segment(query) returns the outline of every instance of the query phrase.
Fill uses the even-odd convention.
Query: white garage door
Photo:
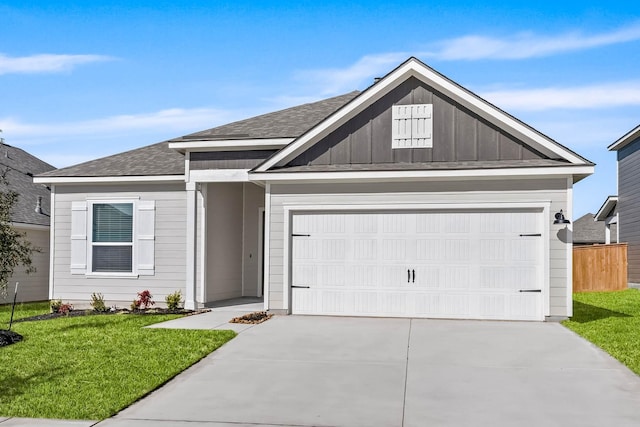
[[[543,245],[541,212],[523,211],[469,211],[439,212],[321,213],[293,215],[292,252],[292,313],[299,314],[487,319],[542,320]]]

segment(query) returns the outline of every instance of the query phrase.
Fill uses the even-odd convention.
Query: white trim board
[[[398,181],[410,179],[453,179],[484,178],[498,177],[502,178],[511,177],[563,177],[581,175],[591,175],[594,171],[594,166],[586,165],[582,166],[571,166],[516,168],[472,169],[450,170],[375,171],[305,172],[249,172],[249,181],[264,181],[268,182],[281,181],[333,181],[337,180],[354,181],[360,180],[365,181]]]
[[[184,174],[180,175],[126,176],[105,176],[83,177],[34,177],[32,182],[43,184],[71,184],[94,183],[100,183],[109,184],[113,183],[146,182],[179,182],[185,179]]]
[[[559,157],[565,159],[574,164],[584,165],[588,163],[581,157],[481,98],[440,74],[417,59],[412,57],[363,92],[343,107],[257,167],[255,172],[264,172],[275,166],[282,166],[342,125],[388,93],[410,77],[414,77],[448,96],[498,127],[508,131],[540,151],[552,157]]]
[[[189,175],[188,182],[249,182],[248,173],[249,169],[215,169],[195,170],[191,169]]]
[[[174,149],[180,152],[197,151],[228,151],[251,150],[279,149],[292,142],[295,138],[270,138],[266,139],[238,139],[216,140],[198,140],[169,142],[168,147]]]

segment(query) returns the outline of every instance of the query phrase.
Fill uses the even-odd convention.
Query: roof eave
[[[290,137],[288,138],[265,138],[243,139],[226,139],[222,140],[208,139],[181,141],[174,140],[169,142],[168,147],[182,153],[193,151],[249,151],[260,150],[281,149],[296,139]]]
[[[607,198],[596,214],[594,216],[594,221],[604,221],[611,216],[610,214],[614,211],[617,205],[618,196],[612,196],[607,196]]]
[[[538,167],[508,168],[465,169],[445,170],[364,171],[341,171],[277,172],[273,171],[267,172],[249,171],[249,181],[272,182],[277,181],[281,182],[338,181],[358,181],[362,182],[389,181],[434,180],[500,179],[515,178],[535,178],[574,177],[574,183],[594,173],[594,165],[568,165],[566,166]]]
[[[183,173],[180,175],[153,175],[131,176],[56,176],[37,176],[33,178],[34,183],[47,184],[98,184],[121,183],[156,183],[179,182],[184,182],[185,178]]]
[[[631,130],[613,143],[607,147],[609,151],[617,151],[623,148],[637,139],[640,138],[640,124],[638,126]]]

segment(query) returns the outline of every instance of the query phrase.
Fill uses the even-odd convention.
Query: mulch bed
[[[94,315],[124,315],[128,314],[145,315],[179,314],[187,316],[198,314],[210,311],[209,309],[197,310],[188,310],[184,309],[172,310],[161,308],[152,308],[148,309],[133,310],[123,309],[111,310],[103,312],[97,312],[93,310],[72,310],[65,314],[61,313],[48,313],[14,320],[14,323],[30,321],[37,321],[53,319],[63,317],[93,316]]]
[[[258,324],[263,322],[271,318],[274,314],[268,314],[264,311],[255,312],[251,313],[238,317],[236,317],[230,320],[229,323],[254,324]]]
[[[0,347],[5,346],[7,346],[20,341],[23,339],[22,335],[18,334],[15,332],[8,330],[0,330]]]

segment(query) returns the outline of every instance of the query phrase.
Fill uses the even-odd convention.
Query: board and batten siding
[[[118,302],[127,307],[140,291],[147,289],[151,291],[157,303],[163,303],[165,296],[178,290],[185,292],[186,262],[186,195],[184,184],[132,184],[128,185],[57,186],[55,198],[55,215],[53,271],[53,297],[65,301],[89,301],[93,292],[102,293],[106,301]],[[153,275],[128,278],[115,276],[96,277],[70,273],[71,253],[71,203],[91,199],[109,200],[128,197],[155,203],[155,270]]]
[[[565,316],[569,313],[567,305],[571,288],[567,283],[568,277],[568,250],[563,231],[557,226],[552,225],[554,213],[562,209],[567,210],[568,191],[566,179],[527,179],[523,180],[498,180],[435,182],[348,184],[271,184],[270,213],[268,220],[270,225],[269,254],[269,307],[273,310],[287,310],[284,306],[284,269],[287,264],[284,258],[285,205],[311,205],[320,208],[324,205],[384,205],[386,210],[392,211],[396,204],[427,204],[431,203],[458,204],[463,208],[478,203],[509,203],[513,202],[534,203],[550,203],[549,221],[549,298],[550,316]]]
[[[617,207],[619,215],[619,236],[620,242],[628,244],[628,282],[633,283],[640,283],[640,138],[618,151],[618,198]]]
[[[542,159],[546,157],[530,148],[513,136],[496,127],[432,88],[415,78],[410,78],[359,114],[291,161],[287,166],[361,164],[411,163],[523,160]],[[433,111],[432,118],[432,148],[392,148],[392,109],[394,105],[407,105],[409,104],[432,104]]]
[[[17,230],[25,234],[25,238],[38,250],[31,254],[32,266],[35,267],[35,271],[26,275],[24,266],[19,266],[14,270],[14,274],[9,279],[7,289],[7,293],[4,299],[0,298],[0,304],[13,301],[13,298],[16,282],[19,282],[17,302],[40,301],[49,300],[49,260],[50,246],[49,248],[50,232],[48,229],[38,230],[16,226]]]

